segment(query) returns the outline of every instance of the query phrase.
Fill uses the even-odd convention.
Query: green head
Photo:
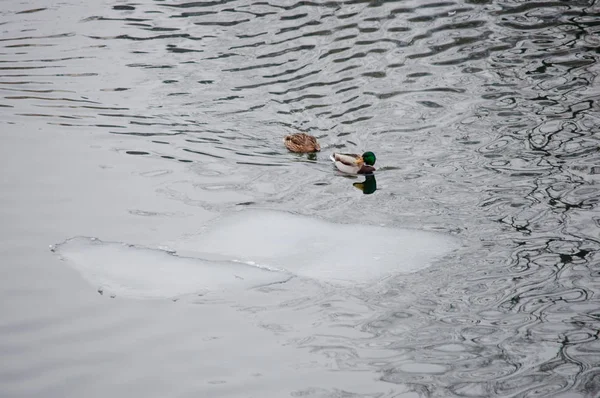
[[[376,161],[376,157],[374,153],[369,151],[364,153],[363,153],[362,157],[364,161],[365,164],[372,166],[374,165]]]

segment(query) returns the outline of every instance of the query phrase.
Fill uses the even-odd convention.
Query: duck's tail
[[[330,156],[331,161],[335,163],[336,161],[335,157],[335,153],[332,153]]]

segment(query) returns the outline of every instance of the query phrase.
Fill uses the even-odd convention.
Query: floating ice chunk
[[[187,241],[178,248],[205,254],[217,254],[242,262],[252,262],[277,269],[284,269],[294,274],[327,282],[371,282],[393,274],[414,272],[430,266],[432,261],[455,249],[459,245],[455,238],[438,233],[359,224],[337,224],[313,218],[272,211],[246,210],[214,221],[206,227],[206,232]]]
[[[457,247],[455,238],[436,233],[359,224],[338,224],[312,218],[279,212],[249,210],[227,216],[207,224],[204,233],[176,243],[172,250],[151,249],[115,242],[104,242],[94,238],[79,237],[70,239],[50,248],[94,286],[110,294],[134,297],[174,297],[194,293],[203,293],[220,290],[247,289],[286,281],[295,275],[336,284],[371,283],[391,275],[417,271],[427,267],[436,259]]]
[[[104,242],[96,238],[76,237],[50,248],[76,270],[91,284],[107,294],[141,298],[154,298],[175,297],[193,293],[205,293],[218,290],[245,289],[288,281],[292,275],[232,261],[211,261],[174,255],[172,251],[145,248],[116,242]]]

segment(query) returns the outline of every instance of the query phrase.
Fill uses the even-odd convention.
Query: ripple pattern
[[[0,124],[27,127],[34,121],[54,131],[94,135],[123,156],[186,164],[190,179],[161,180],[154,193],[193,208],[224,212],[250,207],[289,210],[341,223],[350,216],[373,225],[385,224],[439,231],[460,237],[465,246],[426,271],[344,291],[327,290],[312,298],[239,306],[256,316],[260,325],[289,344],[320,357],[333,372],[372,372],[376,381],[371,392],[310,385],[287,393],[305,397],[597,397],[600,391],[600,211],[600,92],[599,87],[600,7],[597,1],[524,2],[513,0],[394,1],[376,0],[314,1],[284,0],[144,1],[135,2],[67,3],[50,7],[7,2],[3,10],[0,67]],[[377,193],[368,196],[351,187],[355,179],[336,176],[326,159],[331,150],[361,151],[371,149],[378,153]],[[324,151],[313,159],[285,152],[282,142],[284,135],[299,131],[317,135]],[[22,343],[4,339],[33,326],[17,323],[1,325],[2,352],[23,350]],[[308,327],[283,325],[279,315],[292,313]],[[16,386],[20,368],[15,366],[0,376]],[[66,363],[51,363],[60,375],[73,374]],[[93,337],[102,331],[77,330]]]

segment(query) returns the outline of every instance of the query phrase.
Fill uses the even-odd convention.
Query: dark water
[[[202,390],[197,384],[208,378],[202,371],[166,372],[164,389],[140,390],[146,371],[119,385],[147,395],[178,396],[442,397],[600,397],[600,214],[598,210],[600,165],[600,5],[595,1],[227,1],[143,1],[134,3],[107,1],[97,4],[2,2],[0,6],[0,111],[3,145],[18,141],[28,130],[68,152],[70,140],[86,140],[97,147],[95,166],[124,161],[142,170],[150,161],[165,169],[184,167],[184,175],[167,176],[152,186],[151,194],[180,205],[180,210],[149,220],[146,235],[159,234],[167,218],[183,225],[194,212],[229,212],[246,206],[291,211],[329,220],[379,223],[444,232],[462,239],[463,248],[427,270],[364,289],[349,290],[302,301],[303,318],[286,315],[295,332],[260,318],[278,345],[289,345],[322,361],[322,378],[306,376],[300,388],[282,381],[245,390]],[[95,295],[86,306],[61,298],[62,312],[47,313],[35,304],[53,302],[54,290],[40,291],[13,282],[53,271],[29,258],[26,250],[86,232],[67,227],[30,245],[18,225],[22,215],[3,213],[3,251],[13,263],[30,261],[29,268],[6,266],[0,332],[2,354],[11,358],[0,366],[0,388],[9,396],[73,396],[94,386],[92,374],[102,368],[128,369],[128,357],[100,357],[106,363],[84,375],[75,366],[86,358],[85,345],[118,324],[120,329],[142,337],[149,319],[149,313],[99,296],[83,287],[67,295]],[[376,191],[366,196],[352,184],[363,181],[336,175],[327,160],[328,152],[373,150],[377,155]],[[53,178],[41,188],[27,187],[25,178],[3,187],[2,204],[20,202],[23,210],[48,205]],[[318,136],[323,150],[315,159],[289,154],[282,145],[283,136],[300,130]],[[76,353],[63,353],[59,362],[36,360],[33,352],[23,359],[24,346],[41,339],[36,350],[50,350],[62,332],[80,341]],[[39,139],[28,140],[18,158],[35,165]],[[159,351],[177,364],[188,359],[172,353],[187,349],[169,341]],[[147,218],[146,193],[140,193],[128,217]],[[14,315],[21,297],[29,297],[27,322]],[[69,327],[69,320],[84,315],[96,327]],[[135,185],[140,173],[131,172],[113,192]],[[19,176],[19,166],[3,157],[4,174]],[[227,366],[234,380],[240,369],[251,365],[233,361]],[[42,231],[54,222],[49,211],[39,219]],[[238,345],[221,347],[221,357],[241,351]],[[297,325],[328,324],[326,333]],[[61,159],[44,146],[39,152],[59,163]],[[65,170],[81,168],[81,164],[66,161]],[[104,387],[118,376],[105,372]],[[276,354],[262,353],[274,363],[279,363]],[[23,199],[42,195],[41,204]],[[179,331],[189,339],[196,329]],[[358,387],[353,375],[367,379]],[[279,306],[264,306],[275,315]],[[114,201],[128,201],[115,193]]]

